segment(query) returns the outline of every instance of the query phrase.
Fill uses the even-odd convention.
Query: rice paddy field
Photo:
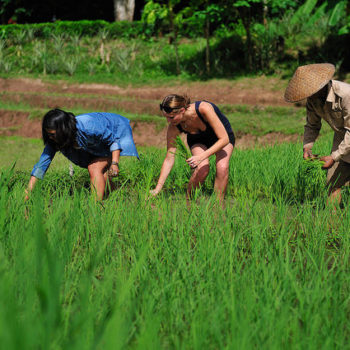
[[[325,60],[319,48],[331,32],[336,33],[327,21],[305,26],[307,17],[314,23],[314,16],[299,16],[306,30],[300,34],[294,24],[295,33],[281,36],[298,41],[298,47],[286,42],[287,61],[279,60],[272,38],[262,41],[255,35],[253,39],[267,49],[266,62],[275,76],[245,74],[241,51],[233,50],[237,44],[229,35],[226,40],[211,37],[211,75],[207,76],[205,62],[206,42],[204,38],[182,38],[178,42],[178,57],[182,73],[177,72],[174,49],[167,36],[149,40],[114,38],[104,30],[94,37],[53,33],[40,37],[30,30],[19,30],[12,36],[1,35],[0,42],[0,349],[9,350],[226,349],[248,350],[313,349],[350,349],[350,191],[344,187],[342,206],[337,208],[327,203],[326,174],[319,161],[303,161],[301,142],[305,117],[304,105],[293,106],[283,101],[283,93],[289,77],[308,51],[310,42],[312,61]],[[120,175],[114,179],[116,190],[102,202],[95,202],[86,169],[74,168],[74,176],[69,175],[69,162],[61,155],[57,155],[44,180],[39,182],[27,202],[23,201],[31,170],[43,150],[40,120],[48,110],[57,107],[77,114],[95,111],[119,113],[130,119],[141,160],[123,158],[120,163]],[[213,194],[215,164],[212,158],[210,175],[190,203],[186,203],[186,187],[191,171],[181,155],[176,157],[175,166],[159,196],[150,198],[149,192],[156,185],[165,152],[166,120],[160,118],[159,105],[164,96],[171,93],[187,93],[193,100],[206,100],[216,103],[229,119],[237,137],[237,143],[230,164],[226,201],[221,205]],[[325,124],[315,145],[314,154],[329,155],[333,135]],[[345,57],[342,50],[336,50],[337,72]],[[349,75],[335,78],[350,81]],[[314,8],[316,2],[308,2]]]
[[[348,209],[350,199],[346,188],[343,194],[343,209],[336,209],[326,203],[325,175],[320,163],[302,161],[301,143],[285,143],[267,147],[235,150],[230,166],[230,177],[225,206],[219,205],[212,193],[214,177],[214,162],[207,182],[195,195],[190,205],[186,205],[185,190],[190,171],[182,157],[176,157],[175,167],[161,195],[150,199],[148,192],[155,185],[165,153],[165,148],[139,147],[141,159],[121,159],[121,175],[116,180],[117,190],[101,203],[95,201],[90,192],[87,170],[76,168],[73,178],[68,175],[68,164],[63,157],[56,159],[46,177],[36,188],[28,202],[24,203],[24,193],[31,166],[39,156],[42,146],[38,141],[13,137],[1,138],[1,158],[10,152],[27,151],[26,160],[15,156],[3,163],[0,180],[0,344],[3,349],[303,349],[349,349],[350,282],[349,265],[350,240],[349,235],[350,217]],[[332,135],[325,135],[316,145],[315,153],[328,154]]]

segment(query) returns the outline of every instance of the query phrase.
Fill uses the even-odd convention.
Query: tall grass
[[[321,183],[311,184],[296,177],[304,165],[296,153],[300,145],[285,145],[259,150],[235,152],[231,166],[231,178],[225,209],[218,205],[213,197],[208,197],[205,192],[210,189],[210,178],[201,197],[188,208],[183,187],[172,188],[186,165],[181,157],[176,159],[175,171],[167,184],[167,190],[154,200],[146,200],[148,191],[158,175],[163,151],[141,151],[141,161],[123,160],[116,190],[101,206],[84,186],[88,181],[85,171],[78,171],[72,180],[67,173],[53,171],[40,183],[27,203],[23,203],[23,193],[27,177],[9,170],[2,170],[0,180],[0,340],[4,349],[55,349],[182,348],[213,349],[222,348],[245,349],[346,348],[349,340],[349,231],[350,217],[346,209],[334,217],[333,209],[325,205]],[[304,186],[304,191],[295,191],[296,186]],[[314,194],[312,186],[320,186]],[[321,151],[329,145],[320,145]]]

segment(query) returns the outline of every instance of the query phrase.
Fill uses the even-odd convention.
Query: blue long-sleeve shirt
[[[75,164],[80,166],[86,168],[94,158],[103,157],[110,157],[112,152],[116,150],[121,150],[120,156],[134,156],[139,157],[132,135],[132,131],[128,119],[120,115],[102,112],[94,112],[76,116],[76,125],[77,131],[76,140],[79,148],[71,148],[67,150],[62,150],[62,154]],[[33,169],[31,175],[41,179],[43,178],[53,159],[57,151],[51,145],[47,144],[44,149],[42,154],[38,162]]]

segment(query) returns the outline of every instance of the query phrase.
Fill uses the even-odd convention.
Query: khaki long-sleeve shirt
[[[331,80],[328,86],[328,94],[325,102],[318,98],[308,98],[306,106],[307,112],[307,117],[306,124],[304,128],[304,148],[312,149],[314,143],[319,134],[321,127],[321,120],[324,119],[335,132],[331,156],[335,161],[339,161],[341,159],[347,162],[350,162],[350,84],[334,80]]]

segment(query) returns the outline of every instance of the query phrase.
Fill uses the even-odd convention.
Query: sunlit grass
[[[50,169],[45,179],[41,181],[26,205],[23,200],[23,192],[28,178],[23,174],[2,169],[0,181],[0,342],[5,349],[40,348],[50,349],[185,348],[211,349],[224,348],[247,349],[346,348],[349,335],[349,230],[350,218],[347,209],[334,216],[332,207],[326,206],[324,183],[325,175],[315,162],[314,173],[321,181],[305,180],[310,174],[308,164],[302,161],[301,145],[288,144],[268,148],[234,152],[230,169],[230,181],[225,208],[220,207],[211,194],[213,174],[189,208],[185,201],[186,165],[182,157],[176,157],[175,170],[167,181],[164,192],[154,199],[148,199],[148,191],[155,184],[165,151],[153,148],[140,149],[141,161],[130,158],[121,160],[121,175],[116,179],[117,189],[103,204],[96,203],[88,188],[87,172],[79,169],[71,179],[65,169]],[[315,146],[318,153],[327,153],[331,139],[327,138]],[[38,141],[27,141],[40,149]]]

